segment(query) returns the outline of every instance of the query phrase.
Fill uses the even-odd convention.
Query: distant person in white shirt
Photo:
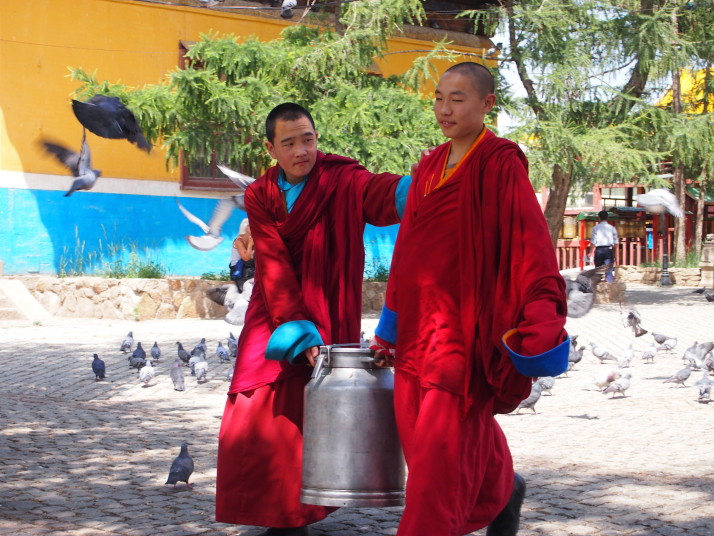
[[[590,255],[594,257],[595,268],[606,264],[614,266],[616,259],[616,247],[619,241],[616,228],[607,222],[608,212],[604,210],[598,213],[600,222],[593,227],[590,240],[591,246]],[[614,275],[613,270],[611,267],[606,274],[606,282],[614,282]]]

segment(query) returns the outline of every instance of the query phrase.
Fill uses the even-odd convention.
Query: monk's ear
[[[269,154],[272,158],[277,160],[277,157],[275,153],[275,149],[273,144],[269,141],[265,140],[265,144]]]
[[[484,113],[486,113],[490,112],[495,105],[497,99],[495,94],[491,93],[486,96],[483,102],[484,104]]]

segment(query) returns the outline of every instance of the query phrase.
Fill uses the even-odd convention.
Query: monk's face
[[[271,157],[277,160],[280,167],[284,170],[287,181],[292,184],[300,182],[312,169],[315,163],[317,155],[317,135],[309,119],[303,116],[296,120],[278,120],[275,125],[275,135],[272,141],[266,141],[266,146]]]
[[[476,88],[471,77],[455,72],[447,72],[441,78],[437,86],[435,93],[434,112],[438,123],[444,135],[456,141],[472,143],[482,131],[486,114],[492,109],[495,104],[496,98],[494,94],[484,94]]]

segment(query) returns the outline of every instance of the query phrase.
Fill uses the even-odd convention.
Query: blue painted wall
[[[77,270],[81,261],[83,273],[99,273],[116,264],[119,254],[125,265],[129,262],[130,252],[134,252],[142,262],[154,261],[164,266],[168,275],[199,276],[206,272],[220,272],[227,268],[233,239],[245,213],[236,209],[223,228],[225,240],[213,251],[203,252],[191,248],[184,238],[187,234],[200,235],[202,231],[182,216],[173,197],[78,192],[67,198],[62,191],[54,191],[0,188],[0,260],[4,261],[4,274],[32,273],[55,274]],[[365,233],[366,272],[369,276],[375,265],[389,266],[398,225],[381,228],[367,226]],[[181,203],[191,212],[205,221],[209,220],[216,203],[215,199],[181,198]]]

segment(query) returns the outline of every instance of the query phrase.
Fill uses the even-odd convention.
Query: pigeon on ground
[[[624,327],[631,327],[636,337],[639,337],[649,332],[641,327],[641,317],[639,313],[635,308],[631,307],[627,309],[623,309],[621,304],[620,307],[620,311]]]
[[[185,482],[187,487],[191,489],[191,484],[189,483],[189,479],[194,469],[194,462],[188,452],[188,443],[182,442],[179,456],[175,458],[171,465],[168,478],[165,484],[173,484],[175,488],[178,482]]]
[[[190,370],[190,374],[195,376],[195,367],[198,362],[204,360],[203,356],[199,354],[193,354],[193,352],[188,362],[188,366]]]
[[[601,364],[609,360],[613,361],[617,361],[617,358],[595,342],[590,342],[592,352],[595,357],[599,359]]]
[[[607,264],[602,266],[580,272],[574,280],[564,275],[563,276],[566,283],[567,309],[567,316],[574,318],[579,318],[585,315],[591,308],[595,299],[595,292],[597,284],[601,282],[609,267]]]
[[[200,347],[202,350],[205,356],[208,350],[208,349],[205,337],[201,339],[201,341],[196,345],[195,349],[196,348]]]
[[[552,396],[551,390],[554,386],[555,382],[555,378],[550,376],[545,376],[537,379],[535,383],[540,385],[541,394],[547,393]]]
[[[714,342],[706,342],[699,344],[695,341],[693,345],[685,351],[682,359],[690,364],[695,369],[700,369],[705,368],[704,362],[708,354],[710,354],[714,348]]]
[[[670,350],[675,347],[677,342],[677,338],[662,334],[652,332],[651,334],[656,342],[664,348],[662,349]],[[667,343],[667,348],[664,347],[665,343]],[[667,341],[671,341],[668,344]]]
[[[586,347],[581,345],[577,350],[572,345],[569,354],[568,361],[574,365],[578,363],[582,360],[583,354]]]
[[[520,409],[532,409],[533,413],[536,414],[535,406],[541,396],[541,385],[535,382],[532,386],[531,391],[528,397],[519,403],[516,413],[520,413]]]
[[[206,379],[208,368],[208,362],[205,360],[201,360],[196,363],[194,369],[197,382],[205,381]]]
[[[643,351],[641,358],[643,360],[647,363],[653,363],[659,348],[659,346],[655,341],[648,347]]]
[[[687,364],[685,367],[677,372],[669,378],[662,383],[677,383],[684,388],[686,380],[690,377],[692,370],[690,364]]]
[[[155,371],[150,360],[146,360],[144,365],[139,371],[139,377],[140,381],[144,383],[145,386],[148,386],[151,380],[155,376]]]
[[[178,356],[185,365],[189,362],[191,355],[184,348],[181,343],[182,342],[178,342],[176,343],[177,347],[177,352]]]
[[[91,132],[100,137],[112,139],[126,139],[148,153],[151,151],[151,146],[145,137],[134,115],[122,102],[119,98],[103,95],[95,95],[86,102],[72,100],[72,107],[75,115],[81,124]]]
[[[237,207],[242,210],[245,210],[243,194],[221,199],[217,203],[214,209],[210,220],[207,224],[202,220],[190,212],[176,199],[178,207],[187,219],[201,228],[204,233],[202,236],[196,236],[188,235],[186,238],[190,245],[196,249],[202,251],[208,251],[213,249],[225,239],[221,235],[222,227],[231,215],[234,208]]]
[[[146,365],[147,361],[145,358],[138,357],[133,355],[131,355],[128,359],[129,363],[129,367],[132,368],[139,370]]]
[[[627,349],[623,353],[617,360],[619,368],[629,368],[631,360],[634,356],[634,350],[633,345],[634,344],[630,343]]]
[[[200,343],[199,345],[197,345],[192,349],[190,353],[191,357],[201,358],[205,359],[206,357],[206,353],[203,347]]]
[[[85,133],[82,140],[81,150],[79,154],[61,145],[52,143],[45,141],[42,143],[46,151],[52,154],[64,165],[70,170],[75,178],[69,190],[65,193],[65,197],[69,196],[74,192],[78,190],[90,190],[101,175],[101,170],[92,168],[91,155]]]
[[[600,390],[604,389],[608,386],[614,381],[621,377],[621,372],[618,370],[610,370],[599,374],[593,378],[593,382]]]
[[[705,357],[705,358],[703,362],[702,367],[703,368],[710,372],[714,373],[714,354],[710,354]]]
[[[694,385],[699,387],[699,402],[707,402],[711,400],[711,388],[714,384],[714,382],[709,377],[709,372],[705,371],[701,379],[697,381]]]
[[[105,372],[106,370],[104,361],[98,357],[98,354],[94,353],[93,356],[92,366],[92,370],[95,375],[95,378],[97,381],[105,379]]]
[[[161,355],[161,351],[156,341],[155,341],[153,346],[152,347],[150,353],[151,351],[152,360],[156,361],[157,363],[159,360]]]
[[[642,194],[637,195],[637,204],[647,208],[649,212],[655,213],[659,214],[666,211],[678,218],[685,217],[677,200],[676,196],[666,189],[654,189]]]
[[[613,393],[612,398],[614,398],[617,393],[621,393],[622,397],[626,397],[625,392],[630,386],[631,380],[631,374],[627,373],[610,383],[602,392],[606,394],[609,393]]]
[[[216,350],[216,355],[219,359],[221,363],[228,362],[230,362],[230,359],[228,351],[225,347],[224,348],[221,341],[219,341],[218,346]]]
[[[227,340],[229,357],[231,357],[235,358],[237,354],[237,342],[234,338],[230,338],[232,337],[232,332],[230,337]]]
[[[133,332],[129,331],[127,335],[122,341],[120,346],[120,350],[124,353],[130,352],[134,342],[133,336]]]
[[[132,357],[145,359],[146,357],[146,353],[142,346],[141,342],[137,342],[137,345],[132,354]]]
[[[185,384],[182,364],[180,359],[176,358],[172,364],[170,370],[170,376],[172,380],[174,387],[175,391],[181,391],[185,390]]]

